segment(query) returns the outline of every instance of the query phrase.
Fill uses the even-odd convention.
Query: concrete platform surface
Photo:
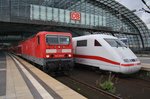
[[[150,64],[142,63],[142,68],[141,69],[146,71],[150,71]]]

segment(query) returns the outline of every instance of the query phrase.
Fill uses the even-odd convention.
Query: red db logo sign
[[[81,20],[81,16],[80,12],[71,12],[70,14],[71,20],[81,21],[79,20]]]

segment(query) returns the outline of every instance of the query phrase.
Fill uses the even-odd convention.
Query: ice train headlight
[[[124,59],[124,62],[130,62],[130,60],[128,59]]]

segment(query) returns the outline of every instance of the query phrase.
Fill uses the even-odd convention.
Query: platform
[[[150,64],[146,63],[142,63],[142,67],[141,70],[150,71]]]
[[[140,59],[142,67],[141,70],[150,71],[150,57],[137,57]]]
[[[86,99],[86,98],[68,87],[51,77],[42,71],[25,61],[19,58],[16,58],[19,60],[13,59],[12,61],[12,58],[8,55],[6,53],[6,57],[5,59],[5,55],[0,55],[0,78],[1,76],[0,85],[0,99]]]

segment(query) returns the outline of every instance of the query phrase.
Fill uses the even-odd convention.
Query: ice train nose
[[[137,72],[141,69],[141,64],[137,63],[139,64],[136,63],[132,66],[125,66],[123,67],[122,65],[121,70],[121,72],[124,74],[131,74]]]

